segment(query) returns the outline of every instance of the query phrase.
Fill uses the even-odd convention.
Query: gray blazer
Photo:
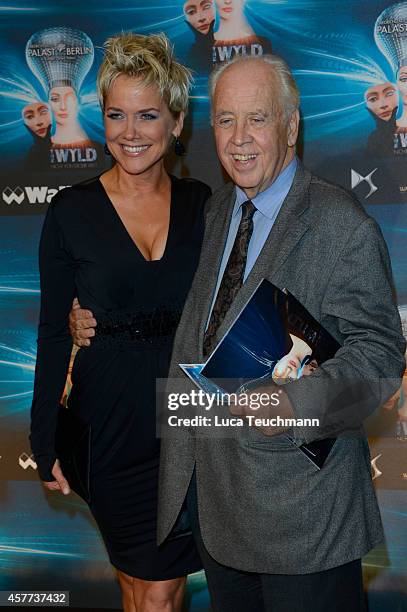
[[[284,435],[268,437],[252,427],[250,434],[229,439],[205,439],[195,436],[192,429],[162,442],[159,497],[158,541],[163,542],[176,520],[195,466],[196,470],[201,531],[207,551],[220,563],[249,572],[295,574],[325,570],[361,557],[382,540],[383,535],[379,511],[371,479],[369,450],[365,435],[338,438],[323,468],[319,471],[297,447],[302,442],[325,436],[316,429],[295,428],[296,443],[290,443]],[[310,376],[286,386],[297,416],[313,416],[329,410],[329,403],[314,385],[318,379],[322,385],[340,373],[347,377],[401,378],[405,365],[404,354],[405,346],[394,298],[389,257],[380,229],[348,192],[311,175],[300,163],[293,184],[260,255],[218,331],[221,338],[263,277],[281,288],[286,287],[341,344],[340,351]],[[215,193],[208,202],[204,243],[198,268],[176,336],[169,377],[182,378],[178,363],[202,362],[203,336],[229,226],[235,195],[234,185],[228,184]],[[358,405],[351,408],[357,415]]]

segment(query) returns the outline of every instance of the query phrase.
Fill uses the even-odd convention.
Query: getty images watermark
[[[319,427],[319,418],[284,418],[276,414],[269,417],[259,416],[258,411],[263,409],[272,408],[277,409],[280,403],[281,390],[272,393],[256,392],[227,393],[218,391],[213,393],[209,393],[202,390],[191,390],[187,392],[179,392],[167,393],[166,408],[170,413],[166,419],[169,427],[242,427],[246,425],[256,427],[275,427],[279,428],[300,427]],[[224,409],[234,407],[245,408],[245,414],[241,416],[235,416],[228,411],[225,413]],[[174,413],[186,408],[192,408],[193,412],[187,416],[180,416]],[[216,414],[216,409],[223,409],[222,414]],[[200,414],[200,409],[211,414]]]

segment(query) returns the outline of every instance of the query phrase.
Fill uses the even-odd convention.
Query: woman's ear
[[[175,121],[175,125],[173,130],[172,133],[175,138],[179,137],[182,131],[184,122],[185,115],[184,111],[180,111],[179,115]]]

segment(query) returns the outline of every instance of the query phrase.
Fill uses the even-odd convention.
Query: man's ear
[[[298,109],[292,112],[287,125],[287,143],[289,147],[294,147],[296,144],[298,136],[300,118]]]

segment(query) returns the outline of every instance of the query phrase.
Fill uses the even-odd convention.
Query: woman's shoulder
[[[92,196],[100,193],[100,184],[99,177],[92,178],[59,190],[54,196],[51,201],[50,206],[55,212],[62,212],[66,209],[72,210],[73,208],[82,206],[85,198],[88,203]]]

